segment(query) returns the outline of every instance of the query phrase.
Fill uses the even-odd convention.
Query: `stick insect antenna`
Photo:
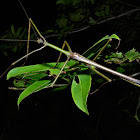
[[[20,4],[27,18],[28,20],[29,18],[29,17],[23,5],[20,0],[17,1],[20,3]]]
[[[30,19],[28,14],[27,13],[27,12],[24,7],[20,0],[17,1],[20,3],[20,4],[26,16],[30,23]],[[32,28],[34,33],[37,38],[38,40],[39,38],[36,33],[33,26],[31,25]]]

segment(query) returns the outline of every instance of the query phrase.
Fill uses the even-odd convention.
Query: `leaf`
[[[57,69],[60,68],[63,66],[64,62],[62,62],[58,64],[58,67],[58,68],[55,68],[54,68],[56,64],[57,63],[51,63],[39,64],[26,66],[22,67],[18,67],[13,69],[8,72],[7,76],[7,80],[12,77],[13,77],[23,74],[27,74],[33,72],[41,72],[49,70],[51,75],[55,74],[56,76],[60,71],[60,69]],[[73,62],[75,61],[71,61],[69,62],[68,62],[65,68],[67,68],[75,63]]]
[[[19,88],[24,87],[25,87],[25,85],[26,81],[24,80],[16,80],[14,79],[13,83],[15,87]]]
[[[110,6],[108,5],[106,5],[105,9],[105,13],[108,17],[110,10]]]
[[[16,32],[17,36],[20,36],[21,32],[23,28],[21,27],[20,26],[17,30],[17,34]]]
[[[83,14],[83,10],[82,9],[78,9],[75,13],[71,13],[70,16],[70,20],[76,22],[81,21],[85,16]]]
[[[123,58],[124,57],[122,52],[116,52],[115,54],[117,55],[115,57],[119,58]]]
[[[139,118],[137,114],[135,114],[134,118],[139,122],[140,122]]]
[[[96,24],[96,21],[91,17],[89,17],[89,23],[92,24]]]
[[[113,34],[109,37],[113,39],[114,37],[114,39],[121,40],[116,34]]]
[[[63,4],[65,5],[65,1],[63,0],[58,0],[56,3],[56,5]]]
[[[51,90],[51,92],[54,92],[61,91],[67,88],[69,86],[67,85],[63,85],[58,87],[57,87]]]
[[[140,122],[138,115],[138,110],[140,106],[140,96],[139,94],[138,103],[136,109],[135,116],[134,116],[137,121]]]
[[[120,40],[120,39],[116,34],[112,34],[111,36],[106,35],[106,36],[102,38],[88,49],[81,55],[85,55],[83,56],[90,58],[88,56],[91,54],[89,53],[93,51],[92,50],[95,46],[104,41],[110,39],[115,39]]]
[[[89,114],[88,110],[87,109],[87,103],[86,105],[87,101],[88,93],[90,91],[91,83],[91,77],[92,76],[88,75],[80,74],[82,75],[77,75],[79,80],[79,83],[76,82],[75,77],[74,77],[71,88],[72,96],[72,97],[74,101],[74,102],[78,108],[87,114]]]
[[[46,64],[35,64],[37,65],[32,65],[28,66],[20,67],[15,68],[9,71],[7,75],[7,80],[12,77],[19,76],[17,75],[23,74],[27,74],[33,72],[39,72],[43,71],[50,70],[50,67]],[[56,70],[57,72],[60,70]]]
[[[103,17],[105,14],[104,10],[101,10],[100,13],[101,16]]]
[[[117,67],[116,71],[122,73],[126,72],[124,71],[126,70],[121,67]]]
[[[44,88],[49,85],[51,81],[49,80],[40,80],[42,81],[37,81],[35,82],[24,90],[20,95],[17,102],[18,107],[20,106],[18,105],[22,102],[21,101],[34,92],[36,92]]]
[[[101,15],[99,11],[96,11],[95,14],[96,16],[100,17]]]
[[[11,31],[14,36],[15,34],[15,30],[14,25],[11,25]]]
[[[80,3],[82,1],[80,0],[74,0],[72,4],[74,6]]]
[[[48,29],[46,32],[47,34],[52,33],[54,33],[56,31],[52,29]]]
[[[24,36],[27,30],[25,27],[24,29],[21,33],[19,37],[20,37],[21,40]]]
[[[137,51],[133,48],[133,49],[129,51],[126,53],[125,52],[125,56],[129,61],[130,62],[131,62],[138,58],[140,58],[140,53],[139,52],[135,52]]]
[[[68,21],[67,18],[63,17],[60,18],[56,20],[58,21],[56,21],[59,27],[59,28],[63,28],[67,26]]]
[[[91,0],[91,3],[94,4],[95,0]]]

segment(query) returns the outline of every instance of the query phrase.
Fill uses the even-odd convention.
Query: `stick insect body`
[[[113,74],[118,76],[129,82],[137,85],[140,86],[140,80],[138,80],[134,78],[128,76],[113,70],[99,64],[86,58],[79,54],[75,52],[74,53],[72,52],[69,53],[69,52],[63,50],[59,50],[61,49],[47,42],[45,43],[44,41],[44,44],[47,44],[45,45],[53,48],[59,51],[60,51],[66,55],[71,58],[87,64],[90,66],[94,66],[98,68]]]
[[[64,50],[52,44],[48,43],[44,37],[43,37],[34,23],[30,18],[28,18],[29,20],[29,24],[31,24],[34,29],[35,31],[36,29],[36,31],[40,37],[37,41],[39,43],[43,44],[43,46],[42,47],[31,52],[28,52],[27,50],[27,55],[24,56],[19,59],[11,64],[11,66],[3,73],[7,72],[12,65],[14,65],[21,60],[28,57],[30,55],[38,51],[39,51],[48,46],[49,47],[50,47],[66,55],[67,57],[67,59],[64,65],[60,71],[60,72],[55,79],[51,86],[53,86],[59,76],[64,68],[66,64],[70,58],[87,64],[87,66],[91,67],[93,66],[106,71],[113,74],[118,76],[123,79],[131,83],[140,87],[140,80],[136,79],[120,73],[108,68],[97,63],[88,59],[81,55],[75,52],[73,53],[70,48],[67,42],[65,42],[66,46],[68,47],[69,51]],[[22,7],[25,12],[27,17],[28,17],[28,16],[23,6],[20,1],[19,1]],[[28,43],[30,38],[28,36]],[[29,42],[28,45],[27,47],[29,47]],[[29,27],[30,29],[30,26]]]

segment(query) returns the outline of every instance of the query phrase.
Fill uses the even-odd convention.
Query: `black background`
[[[140,124],[132,117],[122,111],[128,107],[134,115],[135,108],[127,99],[125,103],[118,104],[119,100],[128,95],[134,94],[140,90],[132,85],[121,80],[118,80],[105,86],[98,92],[88,97],[88,107],[90,115],[88,116],[81,111],[75,106],[71,97],[70,87],[64,91],[56,93],[49,93],[49,91],[45,90],[30,96],[21,103],[20,110],[18,110],[16,103],[20,92],[8,90],[8,86],[11,85],[11,81],[6,81],[5,76],[0,79],[1,83],[0,98],[0,108],[1,112],[0,127],[0,140],[4,140],[13,139],[17,140],[28,139],[53,139],[51,140],[60,139],[73,139],[80,138],[101,140],[108,139],[118,140],[125,139],[129,140],[139,138]],[[90,46],[102,37],[108,34],[109,35],[115,33],[121,37],[122,41],[121,50],[133,48],[133,44],[139,51],[139,42],[137,38],[139,34],[137,31],[137,27],[134,29],[137,33],[128,44],[126,42],[129,35],[121,32],[122,27],[115,28],[113,27],[115,20],[99,25],[94,26],[85,31],[70,35],[66,38],[72,47],[72,50],[81,53],[84,51],[86,46]],[[42,0],[38,1],[33,1],[22,1],[25,8],[28,14],[33,20],[41,32],[42,31],[49,27],[57,15],[55,1],[46,1]],[[19,3],[15,0],[9,1],[6,0],[0,3],[0,12],[1,16],[0,25],[0,35],[2,35],[5,30],[9,29],[12,24],[16,27],[24,26],[28,28],[28,21]],[[52,61],[57,61],[58,53],[51,49],[47,49],[37,53],[30,57],[27,64],[31,64],[42,63]],[[0,60],[2,69],[1,72],[12,62],[17,59],[15,55],[8,58],[0,55]],[[57,37],[46,40],[52,43],[57,42]],[[132,20],[128,22],[133,24],[133,28],[136,22]],[[124,20],[118,20],[119,23]],[[139,4],[134,2],[133,4]]]

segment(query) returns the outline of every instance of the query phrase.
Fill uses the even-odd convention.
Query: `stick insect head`
[[[38,38],[37,41],[38,44],[43,44],[44,42],[45,41],[41,38]]]

